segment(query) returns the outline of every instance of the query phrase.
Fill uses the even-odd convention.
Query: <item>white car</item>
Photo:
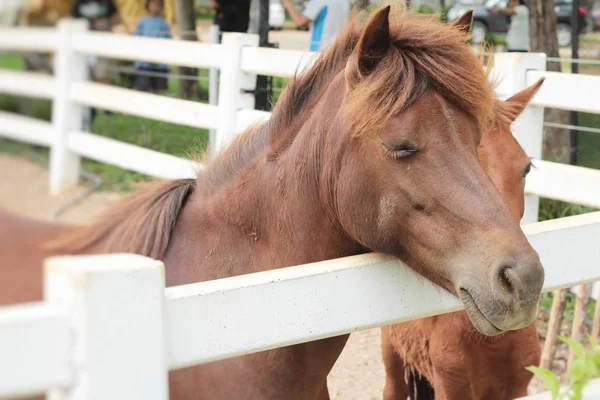
[[[284,8],[280,0],[270,0],[269,17],[269,25],[272,30],[279,30],[283,29],[285,18],[285,13]]]

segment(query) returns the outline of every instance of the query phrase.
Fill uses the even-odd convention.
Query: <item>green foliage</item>
[[[447,16],[449,9],[450,11],[451,6],[444,7],[441,11],[436,10],[430,7],[425,5],[420,6],[412,8],[414,12],[424,14],[435,15],[443,22],[447,22]]]
[[[580,166],[590,168],[600,169],[600,134],[592,132],[579,132],[578,137],[578,141],[577,164]],[[600,128],[600,114],[584,113],[578,113],[578,125],[593,128]],[[596,66],[589,66],[588,69],[595,68],[595,71],[584,71],[582,67],[581,73],[600,75],[600,67]]]
[[[415,10],[417,13],[428,14],[434,14],[437,12],[432,8],[431,7],[424,5],[423,5],[416,7]]]
[[[492,33],[493,32],[487,32],[485,37],[484,40],[485,41],[487,45],[492,46],[502,45],[506,45],[506,36]]]
[[[443,8],[440,14],[440,18],[442,22],[448,22],[448,13],[452,6],[447,6]]]
[[[559,399],[560,382],[557,376],[553,372],[548,369],[534,366],[525,368],[541,379],[544,383],[552,395],[552,399],[555,400]]]
[[[539,214],[539,221],[544,221],[587,213],[596,211],[598,211],[592,208],[580,205],[543,198],[540,199]]]
[[[570,375],[568,376],[569,384],[566,390],[560,391],[560,383],[558,377],[551,371],[545,368],[532,366],[525,368],[541,379],[551,393],[553,400],[582,400],[583,390],[590,380],[600,377],[600,346],[595,338],[589,337],[592,349],[588,352],[583,344],[570,338],[562,336],[557,337],[571,348],[574,353],[575,357],[572,364]]]
[[[567,294],[565,308],[563,315],[564,321],[568,323],[572,323],[574,314],[574,310],[576,302],[576,294],[568,292]],[[545,313],[549,314],[552,304],[554,296],[552,292],[541,293],[540,300],[540,308]],[[596,302],[594,299],[590,299],[587,306],[586,313],[586,320],[593,320],[595,311],[595,306]]]

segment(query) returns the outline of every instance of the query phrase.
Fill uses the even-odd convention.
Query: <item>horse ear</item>
[[[511,117],[513,121],[521,114],[531,100],[540,89],[545,79],[546,78],[542,77],[535,83],[529,87],[517,93],[506,100],[505,102],[511,105],[510,109],[511,111]]]
[[[473,10],[471,9],[464,13],[456,20],[452,23],[452,26],[457,29],[466,33],[470,34],[471,32],[473,20]]]
[[[375,13],[368,21],[361,34],[357,44],[351,56],[348,61],[346,72],[346,78],[351,84],[355,84],[363,78],[369,75],[386,55],[392,43],[389,27],[389,16],[391,7],[388,5]]]

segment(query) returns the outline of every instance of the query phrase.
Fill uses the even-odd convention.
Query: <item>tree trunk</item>
[[[556,350],[556,342],[557,336],[560,332],[568,291],[567,289],[561,289],[554,292],[553,300],[545,339],[542,352],[540,366],[544,368],[551,368]]]
[[[199,41],[196,32],[196,18],[194,4],[194,0],[176,0],[176,16],[179,35],[180,40]],[[196,80],[180,79],[179,84],[178,97],[185,99],[189,99],[200,96],[200,89],[197,78]],[[179,67],[179,75],[198,77],[198,69],[187,67]]]
[[[548,57],[559,58],[556,28],[555,0],[529,0],[531,51],[546,53]],[[569,163],[570,142],[568,130],[557,128],[545,128],[544,133],[543,154],[544,158],[564,163]],[[545,121],[567,125],[570,120],[570,112],[565,110],[551,109],[547,108],[545,112]],[[561,64],[558,62],[548,62],[548,71],[561,72]]]
[[[445,0],[440,0],[440,6],[442,10],[446,7]]]

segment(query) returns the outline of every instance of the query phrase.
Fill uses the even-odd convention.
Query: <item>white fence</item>
[[[134,255],[53,258],[47,261],[45,302],[0,308],[0,397],[52,391],[53,399],[129,398],[166,399],[168,370],[333,336],[381,325],[458,310],[458,300],[417,277],[397,261],[372,254],[164,289],[163,263]],[[223,148],[246,126],[270,114],[252,110],[253,96],[243,91],[254,89],[256,74],[290,77],[316,55],[301,52],[258,48],[255,35],[225,34],[222,45],[180,42],[88,32],[79,21],[61,22],[56,30],[0,30],[0,50],[55,52],[55,77],[0,69],[0,92],[53,99],[53,115],[50,123],[1,111],[0,136],[51,147],[50,188],[55,193],[76,181],[82,156],[162,178],[191,177],[200,164],[84,132],[82,107],[92,106],[180,124],[217,130],[213,149]],[[541,161],[543,106],[600,113],[600,77],[546,73],[544,54],[501,54],[496,57],[495,72],[504,76],[498,91],[506,97],[545,76],[546,81],[530,106],[515,124],[515,135],[536,163],[526,186],[528,192],[524,231],[539,254],[546,270],[545,291],[600,279],[599,212],[536,224],[539,196],[600,207],[600,171]],[[139,59],[202,68],[219,68],[221,74],[217,106],[196,103],[92,83],[86,77],[86,54],[133,60]]]

